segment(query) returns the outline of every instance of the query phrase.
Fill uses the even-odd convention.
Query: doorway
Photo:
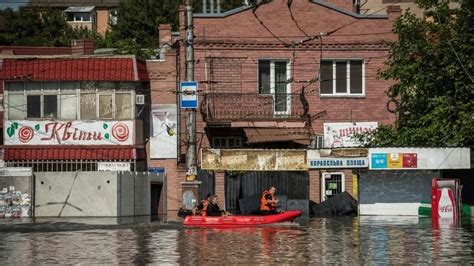
[[[322,174],[321,191],[321,200],[322,202],[336,195],[340,194],[345,191],[345,181],[344,174],[341,172],[338,172],[334,173],[324,173]]]
[[[160,207],[163,208],[160,205],[161,196],[162,192],[163,184],[159,183],[151,183],[150,188],[150,201],[151,199],[150,206],[150,216],[155,217],[164,212],[160,211]]]

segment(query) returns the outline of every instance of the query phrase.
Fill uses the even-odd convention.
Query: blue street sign
[[[195,80],[190,82],[180,82],[180,90],[181,108],[185,108],[196,109],[198,108],[198,94],[197,92],[198,88],[198,84]]]

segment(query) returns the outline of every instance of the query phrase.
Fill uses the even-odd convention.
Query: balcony
[[[308,111],[308,105],[304,95],[299,93],[283,94],[268,94],[246,93],[209,93],[204,95],[204,99],[201,105],[201,111],[204,121],[209,122],[257,121],[258,120],[262,121],[287,120],[301,121],[306,118]]]

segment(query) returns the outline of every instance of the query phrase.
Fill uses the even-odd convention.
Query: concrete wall
[[[92,216],[117,216],[118,203],[117,198],[117,194],[119,186],[117,172],[42,172],[36,173],[35,196],[35,216],[40,217],[69,217]]]
[[[35,217],[108,217],[125,216],[150,215],[150,182],[163,183],[163,176],[151,173],[99,172],[45,172],[43,173],[36,173],[35,194]]]
[[[418,215],[418,208],[421,201],[430,201],[431,189],[431,179],[440,175],[435,171],[425,170],[399,171],[366,171],[360,171],[359,182],[359,207],[360,215]]]

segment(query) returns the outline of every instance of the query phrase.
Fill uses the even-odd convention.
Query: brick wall
[[[320,183],[321,179],[320,171],[316,170],[310,170],[309,173],[309,199],[314,202],[319,203],[321,202],[321,196],[320,192],[321,187]]]
[[[222,18],[207,18],[196,16],[195,21],[195,79],[200,81],[201,91],[258,93],[258,59],[286,59],[290,61],[292,82],[291,87],[292,93],[300,93],[304,85],[310,108],[310,115],[322,114],[311,121],[314,133],[323,134],[323,122],[355,122],[374,121],[385,124],[393,123],[396,117],[387,111],[386,106],[388,99],[385,93],[392,82],[377,79],[378,70],[385,68],[384,61],[388,54],[388,49],[382,42],[396,39],[392,32],[393,14],[386,18],[359,19],[308,1],[293,1],[292,12],[300,27],[307,33],[313,35],[330,32],[336,29],[341,28],[332,34],[306,43],[294,49],[284,45],[298,42],[306,38],[290,17],[285,1],[275,1],[261,5],[255,12],[260,20],[272,32],[282,40],[277,40],[263,27],[250,10],[244,11]],[[319,93],[319,81],[309,85],[306,81],[319,77],[319,63],[321,59],[363,59],[365,67],[365,94],[361,97],[321,97]],[[202,131],[205,125],[198,113],[198,131]],[[201,146],[206,147],[208,141],[204,137]],[[184,37],[184,24],[181,28],[181,37]],[[185,66],[184,57],[181,58],[181,67]],[[182,71],[182,78],[186,77]]]

